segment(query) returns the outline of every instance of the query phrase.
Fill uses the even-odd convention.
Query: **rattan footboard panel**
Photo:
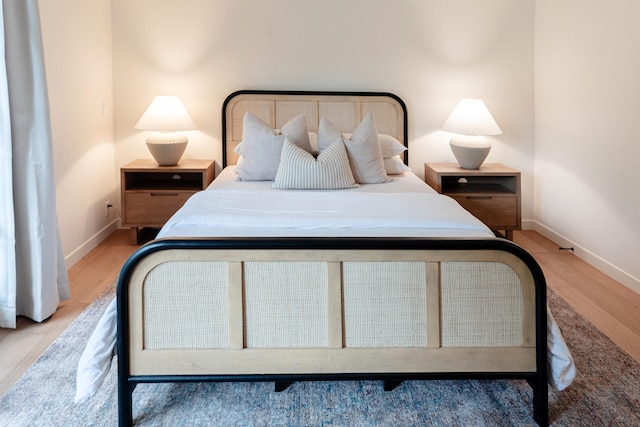
[[[478,357],[489,348],[516,348],[531,355],[512,365],[514,370],[535,371],[535,316],[524,316],[535,312],[534,281],[522,271],[518,258],[501,255],[499,260],[491,260],[492,253],[483,253],[483,261],[476,252],[390,251],[237,251],[192,249],[163,251],[149,256],[134,273],[129,289],[130,341],[130,370],[133,375],[200,374],[215,366],[215,374],[266,373],[287,373],[288,366],[273,368],[264,359],[256,366],[241,368],[235,364],[227,370],[218,358],[225,351],[232,351],[237,361],[255,349],[278,349],[279,358],[305,359],[305,351],[327,350],[376,349],[415,349],[417,362],[381,359],[359,369],[379,372],[381,368],[401,371],[427,368],[420,350],[429,348],[431,361],[442,348],[461,349],[456,370],[475,371],[479,365],[465,366],[470,355]],[[490,365],[482,365],[482,371],[504,371],[506,364],[502,357],[496,357]],[[189,367],[173,365],[172,359],[189,360]],[[447,351],[449,365],[456,363],[455,351]],[[158,364],[159,354],[166,354],[167,361]],[[241,271],[239,278],[229,272],[235,268]],[[196,349],[200,350],[201,361],[194,357]],[[332,372],[344,370],[340,365],[331,368]],[[319,370],[326,371],[328,367],[318,365]]]

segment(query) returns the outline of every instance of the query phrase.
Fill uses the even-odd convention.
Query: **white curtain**
[[[0,183],[0,327],[15,328],[17,315],[24,315],[40,323],[54,313],[60,301],[69,297],[69,285],[57,225],[51,133],[41,36],[37,0],[2,0],[0,25],[2,38],[0,64]]]

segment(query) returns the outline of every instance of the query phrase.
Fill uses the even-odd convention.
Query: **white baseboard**
[[[521,222],[521,226],[523,230],[534,230],[534,221],[532,220],[527,220],[523,219]]]
[[[65,257],[65,263],[68,270],[71,267],[87,254],[110,235],[117,229],[118,219],[116,219],[92,236],[84,243]]]
[[[523,229],[531,229],[535,231],[562,247],[569,247],[573,248],[573,254],[635,292],[640,294],[640,279],[636,278],[591,252],[585,248],[578,245],[559,233],[535,221],[527,221],[527,227],[523,225]]]

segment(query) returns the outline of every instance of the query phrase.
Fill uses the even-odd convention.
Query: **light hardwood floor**
[[[535,257],[543,269],[548,285],[552,289],[635,359],[640,362],[640,296],[579,259],[569,252],[559,250],[555,244],[533,231],[515,231],[513,240],[523,247]],[[71,299],[61,303],[57,312],[48,320],[40,324],[21,317],[16,330],[0,329],[0,396],[4,393],[20,376],[67,327],[116,277],[120,268],[136,247],[129,244],[129,230],[118,230],[69,270],[71,286]]]
[[[515,231],[513,240],[533,255],[543,270],[548,286],[566,301],[579,313],[588,320],[637,361],[640,362],[640,295],[586,263],[568,251],[560,250],[556,244],[533,231]]]

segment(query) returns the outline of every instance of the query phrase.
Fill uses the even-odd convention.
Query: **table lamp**
[[[181,131],[195,130],[196,126],[178,97],[174,96],[156,96],[145,111],[135,126],[136,129],[154,131],[146,140],[147,145],[152,155],[160,166],[170,166],[178,163],[186,148],[189,139]]]
[[[450,141],[450,147],[456,159],[463,169],[478,169],[486,158],[491,148],[491,144],[484,136],[498,135],[502,132],[483,101],[479,99],[461,99],[443,125],[442,130],[456,134]]]

